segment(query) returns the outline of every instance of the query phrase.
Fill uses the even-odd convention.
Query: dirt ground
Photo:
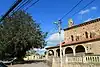
[[[10,67],[49,67],[49,66],[42,62],[36,62],[38,63],[33,63],[23,64],[11,65],[7,66]]]

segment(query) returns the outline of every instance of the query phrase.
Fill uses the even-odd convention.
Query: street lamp
[[[59,38],[60,50],[60,67],[62,67],[62,49],[61,36],[61,20],[57,20],[59,21],[53,23],[57,24],[59,32]]]

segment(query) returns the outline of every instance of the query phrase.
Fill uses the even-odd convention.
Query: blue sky
[[[81,0],[41,0],[36,4],[34,4],[36,5],[32,7],[27,11],[31,16],[32,14],[33,19],[37,21],[36,22],[41,24],[41,27],[42,31],[47,32],[49,32],[48,38],[46,40],[50,41],[49,42],[47,46],[52,46],[57,44],[59,39],[56,38],[58,38],[57,33],[54,32],[57,32],[57,28],[55,27],[58,27],[54,24],[52,23],[54,22],[61,18],[64,14],[66,14],[75,4],[76,6],[76,2],[77,3]],[[75,25],[77,24],[84,23],[82,22],[86,21],[96,18],[100,17],[100,0],[96,0],[86,8],[77,13],[76,15],[72,16],[74,13],[78,11],[91,1],[93,0],[83,0],[80,5],[76,7],[73,11],[62,20],[62,28],[67,28],[68,23],[68,19],[71,18],[73,19]],[[9,8],[11,5],[15,0],[1,0],[0,3],[0,16],[4,14]],[[50,42],[54,43],[55,44],[50,44]],[[55,37],[55,41],[51,39],[54,39]],[[62,31],[62,35],[63,37],[63,33]],[[33,0],[35,1],[37,0]]]

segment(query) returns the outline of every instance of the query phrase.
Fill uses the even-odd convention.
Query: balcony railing
[[[65,63],[100,63],[100,55],[95,56],[97,55],[94,55],[90,56],[79,56],[67,57],[67,56],[62,58],[64,64]],[[60,58],[58,57],[53,58],[54,60],[54,62],[58,62],[59,63],[60,62]]]

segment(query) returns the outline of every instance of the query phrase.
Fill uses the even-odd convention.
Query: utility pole
[[[57,24],[59,32],[59,38],[60,50],[60,67],[62,67],[62,49],[61,36],[61,20],[57,20],[59,21],[54,23]]]
[[[0,23],[3,19],[4,21],[4,18],[8,15],[9,15],[10,12],[23,0],[17,0],[17,2],[6,12],[0,20]]]

